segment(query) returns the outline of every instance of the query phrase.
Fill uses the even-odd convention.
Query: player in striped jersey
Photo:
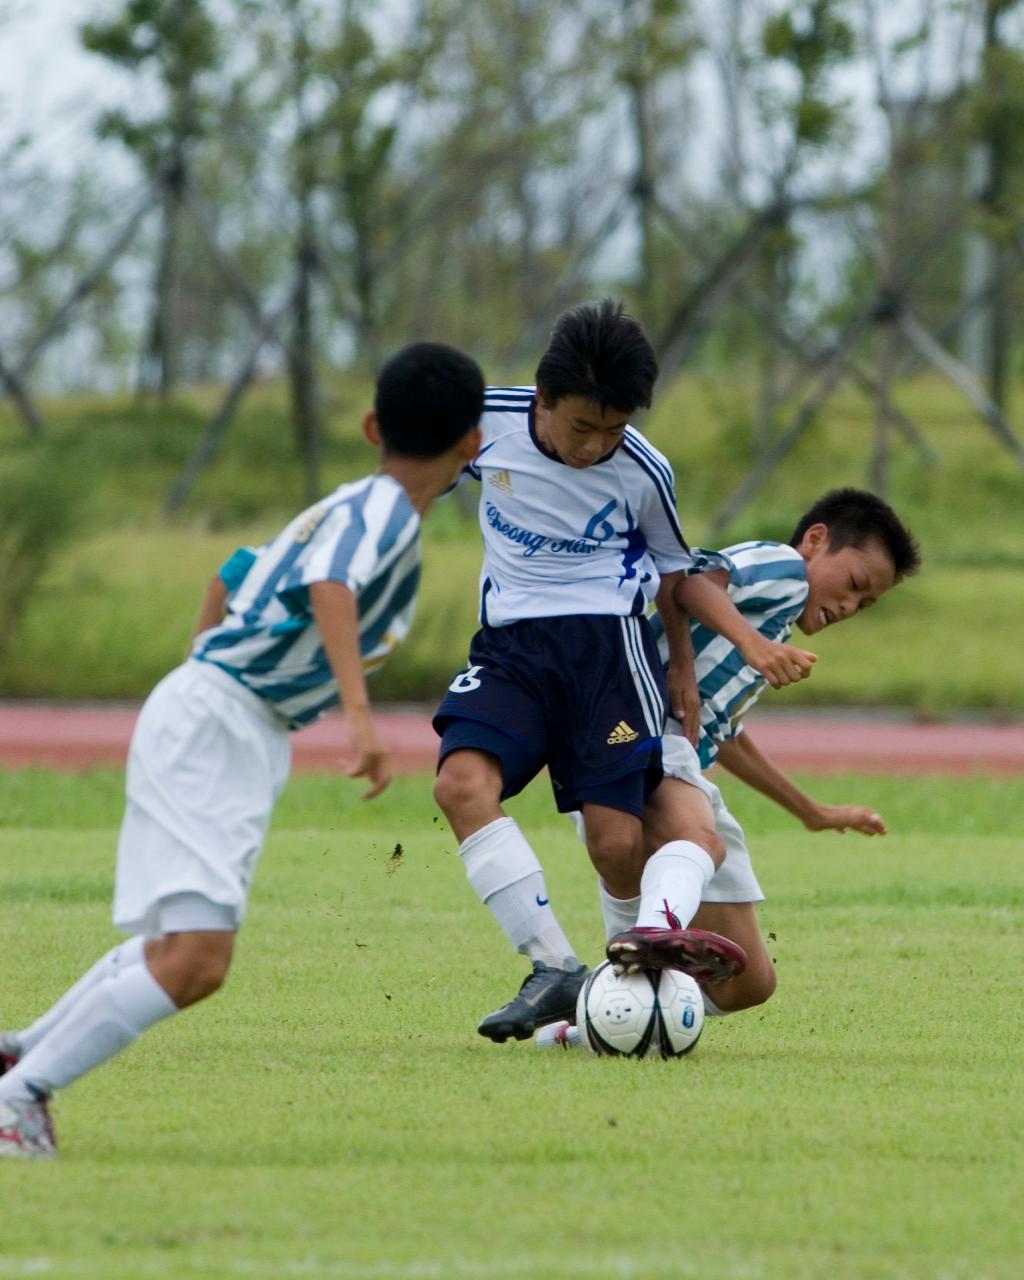
[[[442,743],[435,795],[457,838],[469,881],[512,943],[533,965],[518,995],[480,1023],[479,1033],[496,1041],[528,1037],[538,1025],[566,1016],[585,973],[552,910],[539,862],[517,825],[500,806],[547,765],[559,810],[583,809],[588,851],[609,892],[622,897],[644,894],[641,923],[650,926],[651,961],[718,978],[743,966],[742,952],[726,940],[685,928],[714,869],[714,857],[692,840],[674,840],[645,862],[642,826],[643,802],[661,779],[661,734],[667,705],[696,731],[697,701],[686,620],[672,602],[672,590],[694,566],[677,518],[671,466],[627,421],[635,410],[650,404],[658,366],[642,328],[611,302],[577,308],[560,316],[531,387],[491,388],[482,421],[483,447],[467,472],[481,483],[480,520],[484,543],[479,631],[472,641],[468,667],[456,676],[434,719]],[[763,670],[791,668],[797,651],[756,635],[750,658]],[[672,657],[663,675],[646,615],[652,600],[663,614]],[[714,621],[738,614],[722,593],[693,579],[689,591],[702,598]],[[663,907],[666,896],[680,904],[674,915]]]
[[[749,960],[744,972],[703,993],[710,1014],[731,1013],[766,1001],[775,989],[775,970],[756,921],[755,904],[763,900],[741,829],[728,810],[717,787],[702,772],[716,762],[793,814],[810,830],[855,830],[869,836],[885,834],[886,826],[878,813],[859,805],[822,805],[803,792],[760,752],[743,726],[743,718],[768,681],[748,664],[734,645],[696,618],[691,623],[697,677],[702,700],[700,737],[695,750],[677,721],[668,720],[663,753],[665,777],[644,811],[647,847],[657,848],[669,839],[689,838],[722,854],[718,869],[705,887],[693,924],[729,937],[743,947]],[[695,559],[704,563],[706,580],[724,589],[748,625],[775,642],[787,639],[794,624],[807,636],[855,616],[920,566],[914,539],[889,506],[871,493],[846,488],[825,494],[799,521],[788,545],[769,541],[744,542],[717,552],[694,551]],[[629,933],[640,903],[614,900],[600,892],[608,937]],[[538,1045],[571,1044],[578,1038],[562,1023],[538,1037]],[[662,660],[667,662],[668,648],[664,636],[659,643]]]
[[[475,361],[450,347],[427,342],[405,348],[384,365],[363,431],[381,453],[377,474],[343,486],[297,517],[266,546],[237,553],[206,590],[190,658],[158,684],[140,713],[129,753],[126,810],[119,843],[113,921],[132,937],[108,953],[42,1017],[24,1031],[0,1034],[0,1156],[50,1156],[55,1148],[46,1104],[49,1096],[123,1049],[148,1027],[218,990],[226,975],[274,802],[287,778],[290,757],[289,730],[300,729],[340,699],[344,703],[352,750],[350,775],[367,778],[371,797],[388,785],[390,771],[370,713],[363,673],[379,666],[409,628],[418,585],[420,518],[478,450],[484,383]]]

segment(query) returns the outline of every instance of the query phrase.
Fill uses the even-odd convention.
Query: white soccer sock
[[[641,902],[641,896],[625,899],[619,899],[611,895],[603,881],[599,879],[598,883],[601,908],[605,926],[606,941],[620,933],[631,928],[636,924]]]
[[[517,952],[553,967],[569,970],[577,968],[579,963],[551,908],[540,863],[514,820],[504,816],[472,834],[460,845],[460,854],[470,883],[480,899],[488,908]]]
[[[52,1028],[56,1026],[91,989],[106,978],[115,976],[120,972],[144,960],[145,937],[138,935],[112,948],[49,1009],[27,1028],[16,1033],[21,1057],[27,1055]]]
[[[714,862],[703,848],[691,841],[673,841],[659,848],[647,861],[641,879],[641,902],[636,922],[638,926],[667,927],[666,903],[670,912],[678,918],[681,927],[686,927],[697,912],[704,888],[715,872]]]
[[[143,963],[135,965],[95,985],[16,1067],[0,1078],[0,1102],[29,1099],[67,1086],[129,1045],[148,1027],[176,1012],[178,1008]]]
[[[712,1001],[702,987],[701,993],[706,1014],[710,1016],[723,1017],[729,1016],[734,1011],[728,1010],[723,1010]]]

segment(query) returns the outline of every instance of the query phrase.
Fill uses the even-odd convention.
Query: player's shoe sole
[[[517,996],[507,1004],[482,1020],[478,1027],[479,1034],[498,1043],[503,1043],[511,1038],[518,1040],[530,1039],[536,1028],[574,1017],[577,998],[588,972],[587,967],[582,964],[577,970],[569,971],[552,968],[540,962],[534,962],[533,971],[524,981]]]
[[[606,955],[617,973],[631,973],[652,969],[672,968],[687,974],[700,984],[716,983],[739,975],[746,967],[747,957],[742,947],[721,935],[704,930],[663,928],[648,926],[637,926],[612,938],[607,944]]]

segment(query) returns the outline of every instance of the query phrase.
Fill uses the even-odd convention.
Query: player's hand
[[[805,826],[811,831],[832,830],[844,833],[848,828],[869,836],[887,834],[887,826],[880,814],[865,807],[854,805],[836,805],[834,806],[819,806],[816,814],[805,822]]]
[[[742,649],[742,655],[747,663],[764,676],[771,687],[779,688],[808,677],[817,658],[815,654],[788,644],[771,641],[759,635]]]
[[[368,709],[348,714],[350,743],[352,750],[352,761],[345,770],[347,776],[355,778],[363,777],[369,779],[370,787],[363,794],[362,799],[370,799],[381,793],[393,779],[388,754],[379,739]]]
[[[692,666],[679,667],[670,665],[666,674],[666,679],[671,713],[681,724],[684,735],[691,744],[696,747],[699,739],[701,701],[696,679]]]

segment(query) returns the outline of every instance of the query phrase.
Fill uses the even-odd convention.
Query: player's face
[[[629,414],[610,407],[603,407],[597,402],[581,396],[567,396],[552,404],[548,403],[542,393],[538,393],[534,419],[537,436],[543,446],[555,454],[567,465],[576,469],[586,469],[613,451],[622,441]]]
[[[892,561],[882,545],[873,539],[862,548],[845,547],[833,552],[829,546],[827,526],[811,526],[799,547],[807,565],[808,599],[796,623],[804,634],[810,635],[845,619],[874,604],[880,596],[894,585],[895,575]]]

